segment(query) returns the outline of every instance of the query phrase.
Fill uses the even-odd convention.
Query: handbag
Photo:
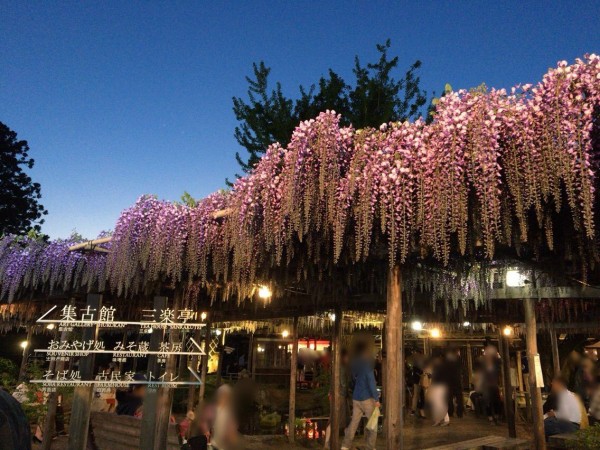
[[[378,427],[378,420],[380,415],[381,415],[379,407],[375,407],[370,417],[367,422],[365,428],[369,430],[374,432],[377,431]]]

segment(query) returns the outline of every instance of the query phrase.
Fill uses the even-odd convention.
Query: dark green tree
[[[17,134],[0,121],[0,235],[9,234],[24,234],[33,229],[39,232],[41,224],[44,222],[42,216],[48,213],[39,202],[41,198],[41,189],[39,183],[34,183],[24,170],[33,168],[34,160],[29,157],[29,147],[27,141],[17,139]]]
[[[233,109],[239,124],[235,131],[236,140],[248,153],[246,158],[236,152],[236,159],[245,173],[251,170],[269,145],[275,142],[287,145],[294,129],[300,121],[316,117],[321,111],[334,110],[342,116],[342,123],[346,125],[352,124],[355,128],[378,127],[383,123],[416,119],[424,113],[427,95],[420,87],[419,70],[422,62],[416,60],[400,78],[396,79],[396,73],[399,69],[399,60],[397,56],[390,59],[388,52],[392,43],[388,40],[383,44],[376,45],[379,56],[377,61],[363,66],[357,56],[355,60],[354,74],[355,80],[353,85],[347,84],[341,76],[329,69],[326,77],[321,77],[319,81],[308,88],[300,86],[298,97],[293,99],[285,96],[280,83],[276,83],[273,89],[269,87],[268,79],[271,69],[262,62],[253,65],[253,78],[245,77],[249,85],[247,100],[237,97],[233,98]]]

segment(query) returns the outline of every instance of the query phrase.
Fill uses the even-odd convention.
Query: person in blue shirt
[[[366,342],[362,341],[357,341],[354,350],[354,357],[350,365],[351,379],[351,384],[353,384],[352,397],[352,417],[350,423],[345,431],[345,436],[342,445],[342,450],[346,450],[350,449],[359,424],[363,415],[370,418],[375,408],[380,406],[379,399],[379,394],[376,387],[374,372],[374,362],[373,357]],[[374,450],[376,442],[377,435],[376,431],[365,430],[366,438],[366,450]]]

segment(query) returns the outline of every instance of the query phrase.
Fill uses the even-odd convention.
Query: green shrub
[[[14,362],[8,359],[4,358],[0,358],[0,386],[10,391],[11,391],[15,388],[17,384],[18,372],[18,368]]]
[[[600,424],[596,424],[594,425],[582,430],[580,430],[576,433],[577,439],[569,446],[573,450],[592,450],[600,449]]]

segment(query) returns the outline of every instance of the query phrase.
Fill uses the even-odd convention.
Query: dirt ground
[[[472,413],[468,413],[463,419],[453,419],[449,427],[432,427],[429,421],[407,416],[405,423],[403,440],[404,444],[404,450],[419,450],[440,445],[449,444],[490,435],[508,436],[506,423],[490,424],[486,418],[476,418]],[[319,449],[323,446],[322,441],[304,441],[294,444],[290,444],[285,436],[251,436],[245,438],[242,448],[248,450],[282,450]],[[531,430],[529,426],[519,422],[517,426],[518,437],[525,439],[531,439]],[[67,450],[66,436],[54,441],[52,450]],[[359,448],[364,446],[363,436],[357,436],[353,444]],[[385,448],[382,436],[379,436],[377,448],[381,449]]]

